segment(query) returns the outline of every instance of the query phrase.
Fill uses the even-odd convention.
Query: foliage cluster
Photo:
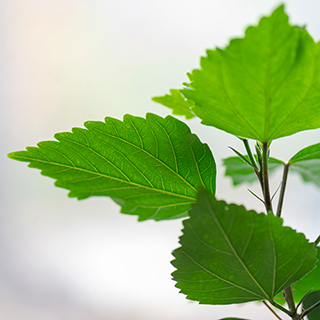
[[[235,136],[243,141],[246,155],[234,150],[236,156],[224,160],[226,171],[236,185],[257,180],[260,184],[263,196],[254,195],[265,204],[266,214],[247,210],[243,207],[215,199],[216,167],[211,150],[181,121],[171,116],[164,118],[148,113],[145,119],[125,114],[123,121],[107,117],[104,122],[88,121],[84,128],[73,128],[71,132],[56,133],[54,141],[44,141],[24,151],[10,153],[9,158],[30,163],[28,167],[40,169],[42,174],[56,180],[55,185],[70,190],[69,196],[80,200],[93,196],[108,196],[120,205],[122,213],[136,215],[140,221],[149,219],[162,220],[187,217],[180,242],[181,246],[173,252],[175,259],[171,262],[176,269],[173,275],[177,287],[191,300],[204,304],[231,304],[262,300],[272,311],[270,304],[297,320],[307,316],[310,320],[319,319],[320,292],[319,239],[309,242],[303,234],[283,225],[281,214],[288,172],[298,173],[304,181],[320,186],[320,143],[306,147],[286,162],[269,157],[272,141],[301,131],[320,128],[320,43],[315,42],[304,27],[290,26],[282,5],[268,17],[262,18],[257,26],[248,28],[243,39],[233,39],[225,49],[208,50],[206,57],[201,58],[200,68],[187,75],[190,81],[181,89],[172,89],[168,95],[152,99],[170,108],[174,114],[189,118],[200,117],[204,125],[213,126]],[[278,206],[274,210],[269,185],[269,174],[278,168],[283,168],[283,178],[280,186]],[[248,139],[255,139],[255,152],[251,150]],[[287,305],[280,300],[283,294]]]

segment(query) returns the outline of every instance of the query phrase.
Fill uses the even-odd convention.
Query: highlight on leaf
[[[282,226],[283,220],[271,214],[266,215],[246,210],[243,206],[217,201],[209,191],[203,189],[199,191],[197,202],[193,204],[189,214],[190,218],[184,221],[183,234],[180,239],[181,246],[173,252],[175,259],[171,262],[177,270],[173,272],[173,277],[180,292],[186,294],[188,299],[197,301],[201,304],[226,304],[241,303],[258,300],[272,300],[279,292],[301,278],[315,267],[317,252],[304,236],[290,228]]]
[[[282,5],[273,12],[271,16],[262,18],[257,26],[247,28],[244,38],[231,40],[230,44],[224,49],[207,50],[207,57],[201,58],[200,69],[191,71],[190,83],[185,83],[185,89],[181,91],[184,96],[196,105],[191,109],[201,120],[203,124],[216,127],[238,137],[249,138],[263,142],[267,142],[305,130],[320,128],[319,104],[320,98],[320,43],[316,44],[304,27],[291,26],[288,22],[288,18]]]
[[[139,216],[139,220],[153,219],[160,220],[178,218],[186,216],[191,204],[196,201],[197,190],[198,186],[204,186],[214,193],[215,189],[216,169],[215,162],[209,147],[201,142],[196,135],[192,134],[186,124],[170,116],[162,118],[153,114],[147,114],[146,119],[128,115],[124,116],[123,122],[109,117],[105,118],[105,122],[89,121],[85,123],[86,129],[73,128],[71,132],[58,133],[54,137],[59,141],[45,141],[38,143],[38,147],[28,147],[26,151],[12,152],[8,156],[13,159],[30,163],[28,167],[40,169],[42,174],[56,180],[55,185],[70,190],[69,197],[76,197],[80,200],[93,196],[109,196],[122,206],[121,212]]]

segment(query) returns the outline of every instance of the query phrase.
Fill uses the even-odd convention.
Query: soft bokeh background
[[[0,67],[1,139],[0,292],[0,318],[8,320],[88,320],[116,319],[189,320],[194,319],[213,320],[229,316],[236,316],[254,320],[265,320],[273,317],[265,307],[257,303],[238,306],[200,306],[196,303],[187,301],[178,291],[170,277],[173,268],[170,264],[172,250],[178,246],[178,237],[181,233],[181,221],[137,223],[136,217],[119,214],[119,207],[107,198],[93,198],[82,201],[67,198],[67,190],[55,188],[51,179],[41,176],[37,170],[26,169],[27,165],[7,159],[6,154],[35,144],[41,140],[52,139],[55,132],[69,130],[74,126],[81,126],[85,120],[101,120],[107,115],[121,119],[125,113],[143,116],[149,111],[165,116],[171,111],[150,101],[150,97],[167,93],[170,88],[179,88],[186,79],[185,73],[199,65],[199,57],[209,48],[225,46],[232,37],[242,36],[247,25],[257,23],[261,15],[268,15],[280,2],[271,0],[161,0],[0,0]],[[284,211],[285,223],[304,233],[313,241],[319,233],[320,220],[319,203],[320,191],[311,185],[304,184],[293,174],[289,179]],[[263,210],[262,206],[243,187],[233,188],[229,179],[223,176],[222,158],[232,155],[229,144],[242,151],[242,144],[235,138],[214,128],[202,126],[198,120],[187,121],[193,132],[210,145],[218,163],[218,180],[217,197],[245,205],[249,209]],[[309,31],[318,42],[320,35],[320,2],[315,0],[287,0],[285,6],[293,24],[307,25]],[[272,155],[287,160],[296,152],[307,145],[320,141],[320,130],[302,133],[274,142]],[[272,190],[276,188],[281,178],[279,171],[272,180]],[[252,189],[259,192],[257,184]]]

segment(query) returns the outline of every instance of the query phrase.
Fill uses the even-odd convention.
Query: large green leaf
[[[313,291],[320,290],[320,247],[317,247],[317,257],[318,261],[315,269],[314,269],[301,279],[294,284],[294,290],[295,288],[294,296],[296,302],[300,301],[305,294],[311,289],[313,289]]]
[[[316,44],[305,29],[289,25],[287,16],[284,12],[284,7],[280,6],[269,18],[262,18],[258,26],[247,28],[244,39],[233,39],[226,49],[207,50],[207,56],[201,59],[201,70],[193,70],[190,82],[182,92],[185,97],[196,104],[191,110],[203,120],[203,124],[216,127],[234,135],[266,142],[301,131],[320,127],[320,95],[319,66],[320,43]]]
[[[317,257],[318,261],[316,267],[310,272],[301,279],[291,285],[293,290],[293,296],[296,303],[299,303],[308,291],[312,289],[314,291],[320,290],[320,247],[317,247]],[[280,293],[276,298],[276,302],[283,304],[285,303],[284,298],[282,293]]]
[[[290,170],[296,172],[301,176],[304,181],[308,182],[312,182],[320,188],[320,143],[318,143],[305,148],[301,150],[296,154],[289,160]]]
[[[186,215],[191,203],[196,202],[197,188],[200,184],[215,193],[216,166],[210,150],[206,144],[202,144],[196,135],[192,134],[186,124],[170,116],[163,118],[149,113],[145,119],[128,115],[124,116],[123,122],[109,117],[105,118],[105,122],[97,122],[91,121],[84,123],[87,129],[73,128],[71,132],[58,133],[54,137],[59,141],[46,141],[38,143],[38,147],[28,147],[26,151],[14,152],[8,155],[12,159],[29,162],[29,167],[40,169],[43,175],[56,179],[55,185],[70,190],[69,196],[84,199],[90,196],[109,196],[123,206],[122,213],[139,215],[139,220],[153,219],[158,220],[177,218]]]
[[[161,96],[157,97],[153,97],[152,100],[163,105],[172,109],[172,113],[176,115],[183,115],[187,118],[185,119],[190,119],[194,117],[194,115],[191,109],[194,105],[193,101],[188,100],[182,95],[180,90],[176,89],[171,89],[170,91],[170,95]]]
[[[313,292],[305,299],[303,303],[303,307],[305,310],[307,309],[319,301],[320,301],[320,291],[317,291]],[[308,320],[319,320],[320,318],[320,306],[317,307],[317,308],[310,312],[307,316]]]
[[[238,185],[244,183],[251,183],[257,181],[257,177],[252,167],[248,165],[248,164],[238,157],[230,157],[223,160],[223,164],[226,168],[225,175],[231,177],[233,185]],[[269,158],[268,163],[269,172],[271,173],[275,171],[275,170],[283,165],[283,162],[274,158]],[[244,156],[248,160],[249,162],[249,156]]]
[[[189,212],[190,219],[184,221],[183,235],[180,240],[181,246],[173,252],[175,259],[172,263],[177,269],[173,274],[176,285],[191,300],[196,300],[203,304],[225,304],[240,303],[257,300],[270,300],[280,291],[292,283],[298,280],[315,267],[317,253],[312,244],[307,241],[304,235],[282,225],[283,221],[271,214],[267,215],[257,213],[253,211],[246,211],[244,207],[233,204],[228,205],[223,201],[217,201],[209,191],[200,190],[197,201]]]

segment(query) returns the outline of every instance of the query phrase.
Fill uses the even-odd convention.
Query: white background
[[[41,140],[52,139],[55,132],[67,131],[87,120],[102,120],[106,115],[121,119],[125,113],[143,116],[149,111],[163,116],[170,114],[170,110],[151,101],[151,97],[167,93],[170,88],[179,88],[186,79],[185,73],[199,66],[199,57],[205,54],[205,49],[225,46],[231,38],[243,36],[246,26],[257,23],[261,16],[270,14],[280,3],[276,1],[248,0],[161,0],[0,0],[0,91],[1,147],[0,280],[0,318],[8,320],[89,320],[116,319],[189,320],[193,319],[212,320],[233,316],[254,320],[273,319],[272,314],[263,306],[257,303],[237,306],[202,306],[186,300],[175,287],[170,275],[173,270],[171,251],[177,247],[182,221],[157,222],[149,221],[138,224],[136,217],[119,214],[119,207],[107,198],[95,198],[79,201],[67,197],[67,190],[55,188],[51,179],[41,176],[37,170],[27,168],[26,164],[9,160],[5,154],[35,145]],[[236,138],[214,128],[202,126],[198,119],[187,121],[192,130],[211,147],[218,165],[217,196],[221,199],[243,204],[249,209],[264,210],[260,203],[246,191],[246,186],[233,188],[229,179],[224,177],[221,159],[233,155],[227,147],[231,145],[242,152],[242,145]],[[284,211],[285,224],[305,233],[311,241],[318,237],[320,222],[319,201],[320,191],[309,184],[304,184],[293,174],[289,179]],[[320,2],[310,0],[285,2],[292,24],[306,25],[317,42],[320,37]],[[297,151],[320,140],[319,131],[310,131],[273,142],[272,156],[287,160]],[[282,175],[279,171],[272,180],[272,190],[276,188]],[[252,189],[259,193],[258,185],[252,185]]]

